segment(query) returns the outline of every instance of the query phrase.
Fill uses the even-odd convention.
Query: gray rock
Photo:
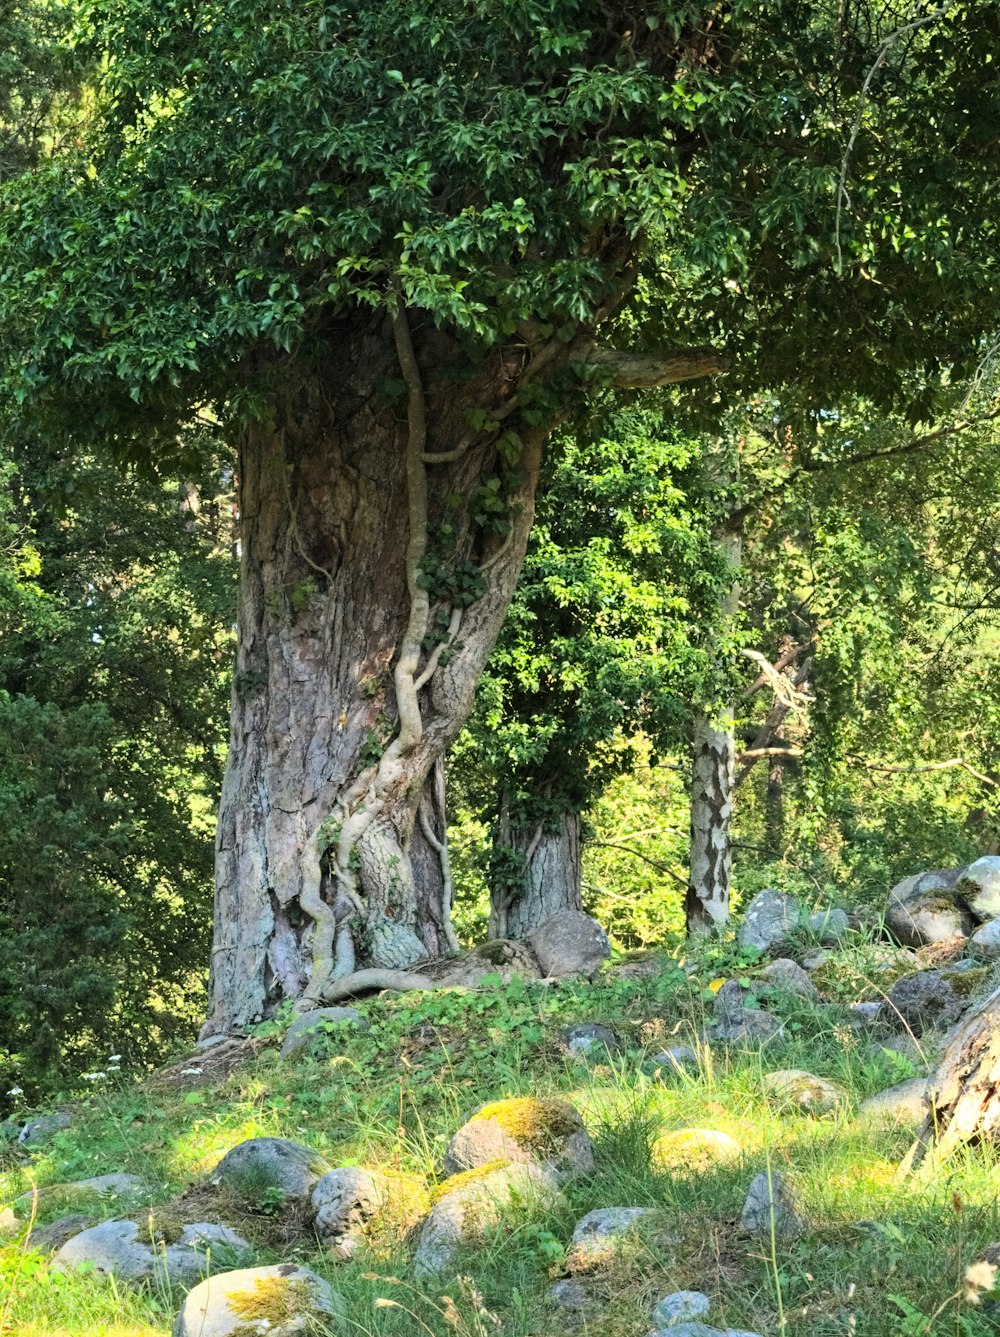
[[[595,1299],[589,1288],[580,1280],[573,1278],[565,1278],[554,1283],[546,1293],[547,1300],[556,1307],[573,1312],[580,1312],[593,1308]]]
[[[764,1011],[744,1008],[743,992],[737,980],[729,980],[721,988],[715,998],[715,1022],[705,1029],[706,1038],[714,1042],[740,1044],[748,1046],[761,1045],[783,1034],[783,1026],[779,1019]]]
[[[29,1247],[41,1252],[52,1252],[58,1249],[70,1239],[95,1224],[93,1218],[83,1213],[70,1213],[50,1223],[33,1229],[28,1240]]]
[[[620,1043],[615,1033],[608,1027],[598,1024],[583,1023],[566,1028],[560,1032],[559,1039],[561,1046],[571,1055],[586,1057],[599,1057],[618,1052]]]
[[[135,1202],[149,1195],[151,1187],[141,1176],[123,1173],[108,1174],[64,1184],[46,1185],[32,1192],[22,1194],[14,1203],[15,1212],[22,1218],[30,1216],[36,1200],[39,1207],[45,1207],[55,1199],[65,1200],[66,1205],[70,1206],[74,1197],[81,1199],[86,1206],[86,1196],[91,1195],[114,1201]]]
[[[253,1207],[266,1195],[279,1191],[286,1200],[297,1200],[307,1197],[318,1179],[331,1168],[315,1151],[291,1139],[259,1136],[241,1143],[228,1152],[218,1164],[213,1174],[213,1183],[223,1184],[244,1198]]]
[[[811,972],[819,968],[831,959],[831,953],[825,949],[819,948],[809,952],[803,956],[802,962],[804,969]]]
[[[850,1004],[851,1017],[848,1024],[854,1029],[865,1029],[877,1025],[882,1018],[883,1004],[877,1001],[858,1001]]]
[[[956,890],[976,920],[981,923],[1000,916],[1000,856],[984,856],[967,867],[958,879]]]
[[[346,1319],[346,1305],[327,1283],[308,1268],[293,1263],[282,1263],[274,1266],[250,1268],[218,1274],[202,1282],[189,1292],[173,1326],[172,1337],[234,1337],[238,1334],[267,1333],[267,1337],[303,1337],[312,1330],[339,1331],[340,1325],[329,1321],[337,1318]]]
[[[844,1091],[834,1083],[803,1070],[797,1069],[783,1069],[764,1074],[763,1081],[765,1089],[782,1107],[792,1107],[805,1113],[821,1115],[835,1111],[846,1099]]]
[[[890,890],[885,915],[885,924],[899,941],[911,947],[950,942],[968,935],[976,923],[955,888],[964,869],[942,869],[915,875],[903,880]]]
[[[739,946],[752,947],[766,953],[783,941],[799,926],[803,918],[803,909],[795,898],[773,889],[765,889],[756,895],[748,905],[738,935]]]
[[[650,1337],[760,1337],[760,1335],[742,1330],[727,1329],[723,1330],[717,1329],[696,1321],[694,1322],[683,1322],[676,1325],[661,1329],[648,1335]]]
[[[499,1161],[540,1164],[557,1171],[585,1174],[593,1171],[594,1163],[592,1145],[578,1111],[565,1101],[554,1099],[518,1098],[486,1104],[454,1134],[442,1162],[446,1173],[451,1175]]]
[[[25,1148],[31,1148],[44,1144],[55,1133],[68,1129],[72,1124],[72,1117],[64,1111],[40,1116],[25,1123],[17,1138],[18,1145]]]
[[[109,1220],[84,1230],[68,1239],[56,1252],[51,1265],[55,1271],[71,1272],[83,1264],[90,1264],[93,1272],[115,1276],[118,1280],[137,1283],[152,1280],[171,1283],[191,1284],[205,1274],[213,1247],[222,1246],[230,1250],[248,1250],[248,1243],[227,1227],[212,1223],[197,1223],[184,1226],[178,1241],[165,1244],[156,1240],[155,1229],[147,1234],[136,1222],[125,1220]]]
[[[228,1042],[233,1039],[242,1038],[223,1033],[217,1033],[199,1038],[195,1044],[195,1050],[203,1052],[217,1047]]]
[[[316,1232],[321,1240],[330,1241],[352,1236],[378,1211],[386,1204],[389,1198],[389,1180],[382,1174],[358,1167],[344,1167],[333,1170],[322,1176],[314,1186],[310,1198]]]
[[[928,1078],[916,1077],[876,1094],[862,1102],[858,1109],[857,1117],[861,1122],[873,1124],[896,1124],[909,1127],[917,1127],[923,1122],[930,1108],[928,1099],[929,1085]]]
[[[662,1328],[673,1329],[679,1324],[700,1319],[708,1314],[711,1307],[711,1302],[708,1296],[701,1292],[685,1290],[670,1294],[659,1301],[653,1313],[653,1321]]]
[[[672,1072],[681,1072],[699,1069],[700,1063],[696,1051],[688,1046],[678,1045],[671,1047],[652,1056],[649,1061],[652,1066],[665,1069]]]
[[[298,1053],[316,1053],[335,1044],[333,1032],[340,1030],[366,1032],[369,1028],[369,1023],[357,1009],[349,1007],[316,1008],[295,1018],[286,1034],[280,1053],[280,1058],[287,1059]]]
[[[759,1173],[751,1183],[741,1214],[740,1223],[742,1228],[753,1235],[770,1238],[773,1218],[773,1227],[776,1238],[790,1240],[799,1236],[806,1229],[795,1198],[781,1173],[772,1172],[769,1178],[767,1173]]]
[[[820,942],[829,944],[841,942],[850,931],[850,922],[848,914],[844,910],[837,908],[833,908],[813,913],[809,919],[809,927],[811,932]]]
[[[602,926],[594,919],[578,911],[564,911],[547,921],[529,935],[528,942],[538,961],[543,977],[565,978],[580,975],[592,978],[611,954],[610,942]]]
[[[547,1213],[561,1200],[555,1177],[550,1171],[533,1164],[516,1164],[497,1169],[470,1183],[466,1183],[440,1198],[423,1224],[414,1260],[414,1271],[418,1277],[434,1277],[448,1268],[460,1248],[476,1243],[486,1229],[496,1226],[507,1206],[516,1201],[521,1211],[537,1209]]]
[[[925,970],[899,978],[891,988],[884,1016],[890,1024],[903,1026],[919,1037],[925,1030],[935,1026],[947,1026],[956,1021],[965,1009],[968,1001],[947,978],[947,973],[939,970]]]
[[[786,958],[779,958],[771,963],[759,973],[758,978],[767,989],[800,997],[813,1001],[818,1001],[820,996],[818,991],[805,970],[795,962]]]
[[[623,1239],[632,1234],[645,1219],[656,1214],[653,1208],[599,1208],[585,1215],[577,1224],[573,1232],[568,1261],[568,1270],[587,1270],[605,1261]]]
[[[980,926],[971,936],[969,940],[969,948],[982,958],[989,960],[1000,958],[1000,917],[988,921]]]

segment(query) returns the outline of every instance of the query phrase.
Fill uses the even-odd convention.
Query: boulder
[[[563,1029],[559,1035],[560,1046],[572,1056],[598,1058],[617,1053],[620,1048],[620,1042],[614,1031],[600,1024],[582,1023]]]
[[[773,889],[765,889],[753,897],[746,909],[738,936],[739,946],[750,947],[766,953],[784,941],[803,922],[803,909],[795,898]]]
[[[831,1113],[844,1103],[846,1097],[842,1089],[834,1083],[803,1070],[797,1069],[783,1069],[764,1074],[763,1083],[768,1095],[782,1107],[796,1109],[808,1114],[821,1115]]]
[[[739,1160],[742,1154],[739,1144],[729,1135],[718,1130],[701,1128],[684,1128],[665,1132],[659,1135],[653,1144],[652,1157],[654,1164],[661,1169],[684,1172],[703,1171],[714,1165],[730,1164]]]
[[[929,1082],[927,1078],[917,1077],[891,1087],[868,1098],[860,1104],[857,1114],[859,1121],[872,1124],[894,1124],[915,1128],[922,1124],[929,1110]]]
[[[714,1006],[716,1021],[706,1028],[705,1037],[712,1042],[731,1043],[749,1046],[764,1044],[783,1033],[783,1026],[779,1019],[762,1010],[745,1008],[743,1001],[743,992],[737,980],[728,980],[716,995]]]
[[[33,1229],[28,1240],[28,1246],[41,1252],[52,1252],[59,1249],[67,1241],[95,1224],[94,1219],[85,1213],[72,1213],[61,1217],[46,1225]]]
[[[17,1138],[18,1145],[24,1148],[33,1148],[46,1142],[56,1133],[69,1128],[72,1124],[72,1117],[67,1112],[57,1112],[50,1114],[42,1115],[26,1122],[22,1128]]]
[[[1000,916],[1000,856],[986,856],[975,861],[963,871],[957,881],[956,890],[978,923],[983,923]]]
[[[514,1164],[495,1169],[471,1180],[466,1177],[451,1190],[443,1193],[422,1226],[414,1261],[414,1270],[418,1277],[434,1277],[448,1268],[459,1249],[477,1243],[486,1229],[496,1226],[506,1208],[515,1203],[523,1210],[547,1213],[561,1201],[556,1179],[552,1172],[534,1164]]]
[[[503,984],[509,983],[515,976],[524,979],[537,979],[540,975],[539,965],[533,952],[526,943],[510,939],[494,939],[481,944],[454,961],[440,974],[435,973],[440,987],[481,988],[486,979],[498,976]]]
[[[878,1001],[858,1001],[850,1004],[849,1009],[851,1014],[848,1024],[852,1029],[862,1030],[878,1025],[883,1016],[883,1004]]]
[[[566,1262],[567,1271],[590,1271],[607,1262],[624,1240],[631,1235],[650,1217],[656,1217],[655,1209],[638,1207],[599,1208],[588,1213],[579,1221],[574,1229]]]
[[[454,1135],[445,1154],[444,1167],[447,1174],[456,1174],[499,1162],[540,1164],[554,1170],[573,1173],[590,1173],[594,1164],[591,1142],[578,1111],[564,1100],[525,1097],[496,1101],[483,1106]]]
[[[212,1177],[212,1183],[225,1185],[246,1201],[251,1208],[263,1205],[266,1198],[268,1207],[276,1206],[274,1194],[291,1201],[307,1198],[318,1179],[331,1168],[314,1150],[290,1139],[271,1137],[260,1137],[246,1140],[230,1150],[217,1165]]]
[[[602,926],[594,919],[578,911],[564,911],[549,919],[529,936],[528,942],[537,959],[544,977],[563,978],[581,975],[591,978],[611,955],[610,942]]]
[[[330,1007],[314,1009],[295,1018],[286,1034],[280,1053],[282,1060],[301,1053],[317,1053],[335,1045],[334,1034],[338,1031],[368,1031],[369,1023],[357,1009],[350,1007]]]
[[[648,1061],[649,1065],[672,1072],[681,1072],[698,1070],[700,1063],[697,1052],[691,1047],[683,1045],[677,1045],[653,1055]]]
[[[585,1283],[575,1278],[565,1278],[554,1283],[545,1294],[548,1302],[558,1308],[574,1312],[580,1312],[590,1309],[595,1303],[595,1298]]]
[[[305,1337],[310,1331],[338,1331],[337,1318],[346,1318],[346,1305],[327,1283],[308,1268],[292,1263],[226,1272],[210,1277],[189,1292],[173,1326],[172,1337],[234,1337],[267,1332],[268,1337]]]
[[[784,1240],[791,1240],[802,1234],[806,1227],[794,1195],[783,1176],[777,1172],[758,1174],[751,1183],[740,1217],[740,1225],[744,1230],[753,1235],[770,1239],[773,1225],[775,1237]]]
[[[945,1027],[956,1021],[965,1009],[968,999],[967,992],[956,985],[948,972],[940,970],[925,970],[901,977],[891,988],[884,1016],[889,1023],[903,1026],[919,1037],[925,1030],[937,1026]]]
[[[838,907],[811,913],[808,923],[810,932],[820,943],[831,944],[840,943],[850,931],[850,920],[848,914]]]
[[[885,923],[897,940],[907,946],[913,947],[950,942],[967,936],[975,925],[975,920],[957,893],[956,885],[964,869],[942,869],[911,876],[890,889],[885,915]]]
[[[969,940],[969,949],[974,952],[977,956],[990,961],[1000,958],[1000,917],[986,922],[973,932]]]
[[[761,985],[768,990],[801,997],[811,1001],[819,1001],[819,992],[806,971],[794,961],[786,958],[778,958],[761,971],[757,978]]]
[[[69,1206],[88,1206],[87,1200],[95,1197],[115,1202],[134,1203],[149,1195],[151,1186],[140,1176],[124,1173],[108,1174],[62,1184],[47,1185],[22,1195],[14,1202],[14,1210],[22,1219],[30,1216],[36,1200],[39,1208],[49,1209],[55,1204]]]
[[[320,1178],[312,1188],[310,1202],[315,1217],[314,1224],[317,1235],[325,1242],[355,1236],[372,1216],[387,1204],[390,1180],[385,1175],[359,1167],[342,1167],[328,1172]]]
[[[657,1303],[653,1315],[653,1321],[662,1328],[673,1329],[679,1324],[701,1319],[710,1312],[711,1302],[708,1296],[701,1292],[684,1290],[666,1296]]]
[[[228,1250],[248,1250],[247,1242],[227,1227],[213,1223],[196,1223],[183,1226],[169,1241],[158,1237],[155,1219],[151,1227],[140,1227],[136,1222],[127,1220],[109,1220],[83,1230],[69,1238],[56,1252],[51,1265],[55,1271],[70,1272],[87,1263],[95,1273],[114,1276],[120,1281],[140,1283],[152,1280],[172,1284],[192,1284],[206,1273],[213,1248],[221,1246]]]

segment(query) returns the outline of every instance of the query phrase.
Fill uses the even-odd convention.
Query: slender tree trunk
[[[425,463],[420,473],[426,490],[425,540],[448,517],[459,538],[433,552],[439,587],[426,596],[426,619],[414,646],[407,641],[421,584],[413,581],[414,486],[402,462],[412,457],[414,398],[409,417],[371,392],[379,376],[399,382],[399,367],[385,320],[346,332],[336,361],[305,374],[268,419],[246,429],[240,450],[241,574],[230,749],[218,824],[215,927],[207,1034],[231,1032],[264,1015],[283,999],[322,998],[324,964],[341,976],[358,964],[403,968],[455,945],[450,926],[442,784],[434,769],[469,713],[476,681],[496,638],[522,562],[532,511],[542,433],[524,440],[508,533],[481,531],[454,509],[454,498],[473,496],[481,478],[498,473],[492,440],[462,451],[459,459]],[[427,452],[445,452],[467,435],[466,409],[494,403],[504,389],[505,368],[499,358],[477,383],[431,389],[426,395]],[[416,726],[402,739],[400,692],[416,703]],[[421,359],[431,370],[441,350],[428,340]]]
[[[494,843],[494,852],[501,855],[495,866],[504,871],[491,889],[490,937],[524,939],[535,929],[561,911],[582,909],[580,816],[578,812],[565,812],[556,822],[540,824],[532,831],[500,823]]]
[[[731,870],[730,828],[733,808],[735,753],[733,706],[726,706],[714,713],[700,712],[696,717],[694,731],[690,823],[690,851],[689,882],[686,900],[686,921],[688,934],[704,934],[718,929],[729,917]],[[724,530],[720,537],[720,543],[732,569],[738,570],[741,558],[741,539],[738,532]],[[740,592],[735,580],[720,605],[720,626],[730,624],[738,612]]]
[[[767,778],[765,800],[766,846],[772,855],[780,856],[784,843],[784,758],[774,756],[770,761]],[[779,725],[774,732],[774,745],[780,747],[784,745],[786,735],[783,725]]]

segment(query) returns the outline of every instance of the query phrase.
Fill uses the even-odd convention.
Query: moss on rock
[[[542,1156],[556,1152],[564,1139],[583,1129],[583,1122],[577,1110],[566,1102],[558,1099],[525,1097],[502,1100],[485,1105],[471,1118],[470,1123],[493,1120],[509,1138],[528,1151]]]

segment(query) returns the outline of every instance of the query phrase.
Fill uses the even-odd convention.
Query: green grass
[[[389,996],[363,1005],[372,1031],[336,1034],[327,1056],[279,1063],[278,1039],[218,1086],[184,1092],[148,1085],[109,1090],[78,1105],[78,1120],[28,1166],[10,1164],[0,1177],[5,1200],[29,1188],[123,1169],[146,1177],[161,1207],[207,1175],[224,1153],[246,1137],[274,1134],[303,1140],[334,1165],[358,1163],[419,1176],[433,1186],[449,1136],[480,1104],[510,1095],[566,1096],[580,1108],[595,1144],[596,1174],[564,1184],[564,1200],[540,1214],[514,1208],[457,1267],[465,1281],[413,1284],[411,1239],[341,1264],[308,1238],[282,1239],[279,1220],[245,1216],[229,1201],[229,1221],[252,1239],[257,1262],[295,1259],[326,1276],[347,1301],[351,1331],[371,1337],[480,1336],[500,1330],[507,1337],[564,1337],[567,1316],[546,1306],[545,1291],[562,1271],[573,1225],[596,1207],[649,1206],[658,1212],[601,1273],[587,1278],[603,1304],[582,1330],[590,1337],[644,1337],[656,1299],[673,1289],[704,1289],[713,1299],[712,1324],[793,1337],[888,1337],[929,1332],[974,1337],[996,1330],[996,1315],[962,1299],[964,1271],[999,1234],[1000,1163],[988,1148],[968,1153],[930,1184],[899,1183],[894,1172],[910,1141],[905,1131],[863,1129],[852,1117],[858,1101],[912,1074],[912,1068],[848,1027],[842,1006],[781,997],[768,1004],[786,1020],[786,1038],[758,1053],[705,1052],[699,1073],[656,1075],[649,1057],[667,1043],[688,1043],[712,1006],[706,985],[726,971],[716,952],[693,979],[669,962],[656,977],[542,988],[515,984],[490,992]],[[126,1291],[94,1276],[59,1277],[41,1256],[15,1242],[0,1251],[0,1332],[40,1336],[167,1337],[171,1319],[170,1297]],[[790,1247],[744,1237],[736,1224],[750,1178],[770,1165],[792,1183],[813,1225]],[[740,1142],[742,1160],[689,1173],[656,1169],[649,1152],[658,1131],[692,1126],[720,1129]],[[764,1094],[763,1073],[781,1067],[802,1067],[842,1084],[849,1097],[843,1110],[821,1119],[784,1112]],[[623,1055],[591,1066],[565,1058],[554,1037],[574,1020],[610,1023],[626,1041]],[[121,1214],[120,1203],[90,1203],[97,1215]],[[938,1314],[930,1329],[918,1317]]]

